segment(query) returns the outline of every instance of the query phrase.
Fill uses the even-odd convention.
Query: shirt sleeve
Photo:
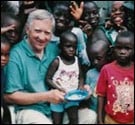
[[[104,96],[106,96],[107,86],[107,80],[108,82],[107,77],[107,73],[105,68],[103,67],[100,72],[99,79],[98,79],[96,91],[97,95]]]
[[[10,54],[10,59],[8,65],[7,64],[5,72],[6,76],[5,88],[4,92],[7,93],[12,93],[19,90],[23,90],[24,88],[23,82],[22,80],[22,76],[23,74],[21,69],[21,65],[18,57],[16,56],[20,56],[16,54],[18,53],[14,53],[14,52]]]

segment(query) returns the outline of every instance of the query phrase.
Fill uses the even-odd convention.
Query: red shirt
[[[105,110],[108,115],[116,121],[120,123],[125,123],[132,122],[134,118],[134,63],[131,67],[127,68],[124,68],[117,65],[116,66],[116,62],[115,61],[111,63],[104,66],[101,70],[97,85],[97,94],[101,96],[106,96],[107,100],[107,104],[105,106]]]

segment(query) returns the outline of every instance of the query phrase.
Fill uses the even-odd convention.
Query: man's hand
[[[55,90],[51,90],[47,92],[47,101],[51,103],[56,103],[56,104],[64,101],[64,97],[65,93],[56,89]]]

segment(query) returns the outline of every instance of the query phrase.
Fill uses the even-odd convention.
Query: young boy
[[[104,66],[101,71],[97,85],[97,91],[99,104],[98,105],[98,122],[101,124],[105,123],[106,124],[133,124],[134,122],[134,64],[132,60],[132,57],[134,53],[134,34],[128,31],[125,31],[118,34],[114,47],[115,57],[116,60],[111,63]],[[106,111],[105,119],[103,119],[104,103],[105,100],[105,113]]]
[[[3,110],[3,112],[1,112],[1,115],[2,123],[5,124],[11,124],[11,118],[9,108],[7,106],[6,102],[4,100],[3,95],[3,91],[5,87],[4,88],[5,81],[4,68],[5,66],[8,62],[9,58],[9,54],[11,46],[11,45],[6,37],[2,36],[1,37],[1,98],[2,96],[1,101],[1,109],[2,109],[1,111]]]
[[[76,35],[69,31],[68,33],[68,31],[63,33],[62,34],[60,38],[60,44],[59,46],[61,51],[59,56],[53,61],[48,70],[47,77],[46,79],[49,86],[51,86],[51,88],[58,89],[62,91],[67,92],[83,87],[83,78],[81,72],[81,70],[79,65],[78,58],[74,55],[76,55],[77,41]],[[52,104],[51,103],[52,116],[54,125],[55,124],[62,124],[63,116],[64,111],[66,110],[69,118],[70,124],[78,124],[78,102],[64,102],[66,103]]]
[[[22,32],[21,29],[22,31],[21,24],[21,23],[18,17],[15,15],[11,13],[7,13],[3,12],[1,15],[2,20],[1,23],[1,34],[6,37],[8,38],[12,45],[14,45],[20,40],[21,32]]]
[[[96,101],[98,101],[97,97],[96,90],[97,83],[101,68],[107,63],[108,63],[109,59],[108,61],[108,54],[109,46],[106,42],[102,40],[97,40],[99,41],[96,41],[92,43],[88,46],[87,47],[87,52],[90,59],[92,63],[93,68],[91,68],[87,71],[86,76],[86,84],[88,84],[92,90],[92,96],[91,96],[89,105],[90,109],[94,110],[97,114],[97,106],[98,102]]]

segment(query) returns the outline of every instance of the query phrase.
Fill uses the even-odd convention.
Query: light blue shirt
[[[5,93],[12,93],[16,91],[28,92],[32,93],[49,91],[48,90],[48,88],[45,83],[45,76],[47,72],[49,65],[52,61],[57,55],[58,50],[56,42],[50,42],[44,50],[44,54],[42,59],[39,59],[32,50],[32,49],[26,38],[21,41],[21,42],[14,46],[15,47],[11,50],[9,62],[6,68],[7,72],[6,73],[6,86]],[[32,109],[37,110],[47,115],[51,114],[50,113],[50,108],[47,103],[38,103],[36,104],[23,106],[19,105],[16,108],[16,110],[21,109]]]
[[[90,87],[92,91],[92,95],[90,99],[90,109],[92,109],[97,112],[97,98],[96,91],[95,93],[97,83],[99,76],[99,71],[95,68],[88,70],[88,72],[86,74],[86,85],[87,83]]]
[[[77,47],[77,55],[79,58],[80,63],[87,66],[90,66],[91,63],[88,57],[86,49],[87,37],[87,36],[80,28],[74,27],[72,30],[72,31],[77,37],[78,42]]]

